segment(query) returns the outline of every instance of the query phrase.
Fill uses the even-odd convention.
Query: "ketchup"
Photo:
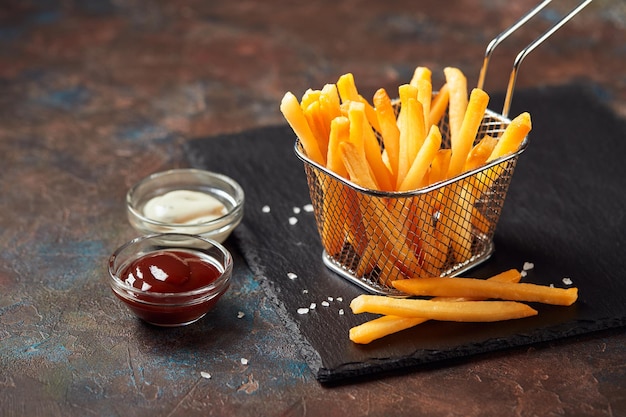
[[[161,326],[179,326],[192,323],[204,316],[216,303],[229,286],[229,281],[222,282],[215,288],[210,288],[205,291],[190,292],[207,286],[219,279],[225,271],[210,258],[192,251],[172,250],[162,250],[141,256],[124,267],[119,277],[127,286],[131,286],[141,291],[131,294],[127,291],[114,290],[115,295],[121,300],[140,318],[149,323]]]
[[[164,250],[145,255],[135,260],[125,268],[120,278],[128,285],[141,290],[158,293],[178,293],[190,291],[206,286],[215,281],[221,274],[217,267],[193,253],[173,250]]]

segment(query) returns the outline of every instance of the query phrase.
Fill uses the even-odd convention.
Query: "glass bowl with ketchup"
[[[240,185],[230,177],[218,173],[197,169],[174,169],[153,174],[136,183],[126,194],[126,203],[128,219],[133,228],[143,235],[159,233],[180,233],[198,235],[222,243],[242,220],[244,205],[244,192]]]
[[[198,236],[171,233],[144,236],[133,239],[116,250],[109,259],[109,282],[115,296],[119,299],[139,318],[154,325],[168,327],[188,325],[198,320],[211,310],[229,287],[232,273],[233,261],[231,253],[218,242]]]

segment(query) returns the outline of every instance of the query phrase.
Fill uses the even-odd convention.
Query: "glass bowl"
[[[153,174],[136,183],[128,192],[126,196],[126,203],[128,219],[133,228],[143,235],[159,233],[180,233],[198,235],[222,243],[242,220],[244,209],[244,191],[236,181],[224,175],[208,171],[196,169],[175,169]],[[155,200],[170,197],[182,191],[193,193],[220,205],[218,212],[213,213],[209,216],[199,216],[183,221],[183,217],[178,216],[180,220],[173,220],[173,216],[155,216],[154,209],[150,214],[146,209],[154,206]],[[190,204],[188,200],[177,198],[166,203],[170,209],[175,206],[188,212],[200,203],[194,202]],[[163,208],[166,204],[161,204],[159,208]]]
[[[114,294],[118,298],[139,318],[154,325],[168,327],[188,325],[198,320],[211,310],[229,287],[232,273],[233,263],[231,253],[219,243],[199,236],[167,233],[138,237],[119,247],[109,258],[109,283]],[[185,272],[191,271],[186,278],[180,273],[182,264]],[[163,264],[164,259],[173,263]]]

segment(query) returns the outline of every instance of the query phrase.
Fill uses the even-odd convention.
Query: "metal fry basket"
[[[299,139],[295,144],[296,155],[303,161],[316,222],[323,249],[322,258],[325,265],[340,276],[375,294],[402,296],[391,285],[392,280],[415,276],[450,276],[459,275],[488,259],[494,251],[493,238],[519,156],[528,147],[528,136],[516,152],[450,179],[411,192],[388,192],[366,189],[341,177],[306,157]],[[474,143],[487,135],[499,138],[511,121],[507,116],[518,69],[524,57],[533,49],[590,2],[586,0],[520,53],[515,62],[507,90],[503,111],[499,113],[487,109]],[[478,85],[482,88],[485,72],[494,48],[504,39],[548,4],[546,0],[493,40],[487,48]],[[447,114],[438,125],[442,135],[442,148],[450,148],[450,135]]]
[[[296,153],[303,162],[318,230],[324,249],[322,257],[325,265],[338,274],[370,292],[380,294],[396,294],[390,281],[409,276],[447,276],[458,275],[489,258],[494,249],[493,237],[517,160],[528,144],[527,137],[516,153],[449,180],[410,192],[384,192],[362,188],[308,159],[298,140],[295,147]],[[507,118],[488,110],[482,122],[478,137],[486,135],[499,136],[510,122]],[[443,140],[442,147],[450,147],[447,118],[440,124]]]

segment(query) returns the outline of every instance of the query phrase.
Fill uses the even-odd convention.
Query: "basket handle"
[[[538,46],[570,20],[593,0],[584,0],[576,7],[553,26],[525,47],[517,56],[514,62],[513,68],[509,78],[504,104],[502,112],[502,116],[507,117],[509,112],[518,72],[523,59]],[[483,88],[488,65],[495,48],[503,41],[548,5],[553,0],[545,0],[531,10],[510,27],[498,35],[488,44],[479,76],[477,88]]]

